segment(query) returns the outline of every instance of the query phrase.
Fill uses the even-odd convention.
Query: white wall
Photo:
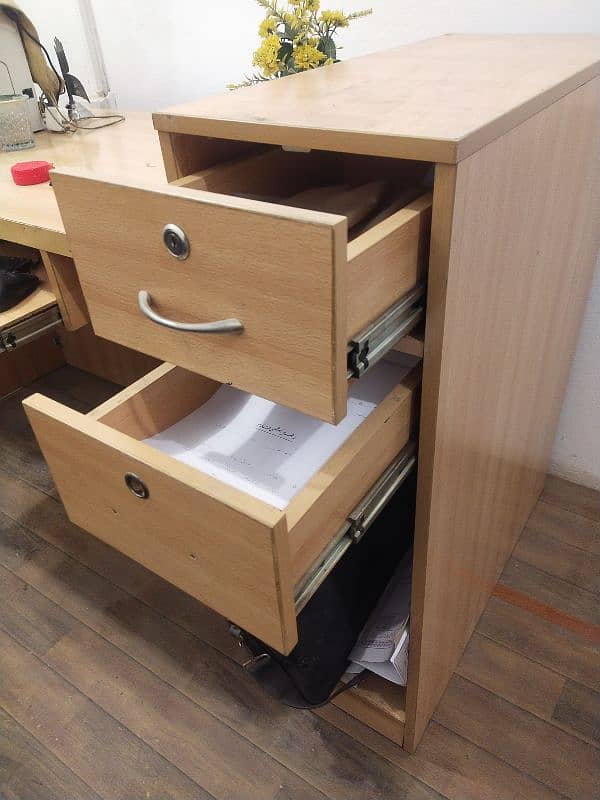
[[[20,7],[29,16],[36,28],[41,41],[51,55],[55,68],[59,70],[53,43],[55,36],[61,40],[66,53],[70,71],[81,80],[91,99],[98,89],[97,81],[88,52],[86,37],[79,8],[79,0],[19,0]]]
[[[551,461],[550,471],[563,477],[593,488],[600,489],[600,258],[597,263],[594,282],[588,302],[559,424]]]
[[[253,0],[169,0],[147,0],[143,3],[119,0],[92,0],[110,79],[122,108],[156,109],[208,93],[220,91],[229,83],[238,81],[250,66],[252,52],[257,42],[256,26],[264,13]],[[371,6],[375,10],[371,17],[357,21],[342,34],[344,47],[340,57],[345,58],[448,32],[575,32],[600,30],[600,3],[595,0],[446,0],[322,0],[322,6],[352,11]],[[49,0],[34,0],[41,4]]]
[[[263,11],[251,0],[185,0],[124,2],[120,0],[92,0],[111,86],[122,109],[157,109],[209,93],[222,91],[228,83],[239,81],[250,67],[252,51],[257,43],[256,28]],[[355,22],[348,31],[342,31],[342,59],[448,32],[600,32],[600,2],[596,0],[409,0],[373,0],[363,3],[358,0],[322,0],[324,7],[343,7],[347,12],[372,5],[374,16]],[[565,401],[552,458],[552,470],[559,475],[600,489],[600,266],[599,262]],[[83,66],[76,0],[22,0],[22,6],[30,13],[43,36],[57,35],[74,48],[70,69],[84,81],[90,65]]]

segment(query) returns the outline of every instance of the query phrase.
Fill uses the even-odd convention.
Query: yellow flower
[[[318,11],[320,7],[320,0],[306,0],[306,9],[309,11]]]
[[[271,34],[264,38],[263,42],[259,48],[254,52],[253,64],[261,69],[265,76],[271,76],[275,74],[279,71],[280,67],[278,60],[278,54],[281,46],[279,37],[275,34]]]
[[[277,18],[273,17],[267,17],[260,23],[259,28],[259,35],[263,38],[268,36],[274,33],[277,27],[278,23]]]
[[[297,70],[307,70],[318,66],[322,61],[326,59],[325,55],[319,51],[313,45],[307,44],[302,44],[294,49],[294,64]]]
[[[321,19],[326,25],[330,25],[338,27],[347,27],[349,23],[348,17],[341,10],[323,10],[321,14]]]
[[[283,16],[284,21],[287,26],[293,31],[300,28],[302,24],[302,19],[290,12],[286,12]]]

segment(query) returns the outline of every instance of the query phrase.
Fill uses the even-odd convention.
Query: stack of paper
[[[407,675],[409,635],[408,628],[412,579],[412,549],[403,558],[361,633],[349,657],[350,664],[344,677],[347,680],[366,669],[396,684],[407,685]]]
[[[398,363],[382,361],[349,388],[348,415],[337,425],[332,425],[264,399],[224,385],[201,407],[171,427],[144,441],[154,447],[186,463],[279,509],[284,509],[290,501],[410,370],[417,359],[406,357]]]

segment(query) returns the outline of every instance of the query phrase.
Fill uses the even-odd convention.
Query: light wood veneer
[[[347,343],[353,336],[421,281],[425,266],[432,197],[427,192],[348,243],[346,217],[222,193],[256,191],[276,195],[282,188],[281,165],[298,176],[294,187],[302,190],[322,167],[324,158],[278,152],[221,165],[190,177],[186,184],[154,189],[97,180],[76,172],[55,172],[53,180],[71,240],[83,293],[95,334],[334,423],[345,417],[347,389]],[[138,307],[138,291],[147,290],[159,314],[184,323],[236,318],[245,326],[242,334],[206,335],[167,328],[145,317]],[[176,261],[163,245],[162,232],[166,223],[175,223],[187,233],[191,253],[185,261]]]
[[[66,208],[69,235],[82,237],[82,264],[74,247],[75,259],[93,288],[85,295],[94,322],[93,252],[103,249],[112,290],[120,255],[131,255],[139,277],[146,262],[153,264],[147,280],[160,273],[150,209],[160,208],[157,220],[178,207],[193,226],[199,207],[207,210],[209,254],[231,269],[236,281],[221,296],[233,296],[246,273],[224,256],[231,241],[238,247],[236,263],[245,258],[262,293],[247,292],[248,310],[293,325],[314,318],[314,337],[301,340],[317,363],[293,362],[287,335],[259,352],[243,381],[261,373],[262,390],[282,392],[277,398],[318,415],[333,420],[343,414],[344,389],[338,360],[353,322],[399,291],[408,229],[391,216],[380,228],[348,242],[343,218],[265,206],[213,192],[243,192],[248,177],[277,193],[295,171],[281,173],[281,182],[260,169],[260,163],[299,164],[268,151],[273,145],[315,149],[308,164],[335,163],[342,153],[365,178],[365,156],[393,158],[404,176],[434,164],[425,338],[416,335],[396,346],[424,353],[409,667],[406,694],[373,679],[339,697],[334,721],[353,716],[412,751],[417,746],[499,574],[541,489],[598,245],[600,230],[600,37],[584,35],[450,35],[167,110],[155,116],[167,177],[180,185],[147,195],[139,186],[111,188],[119,218],[138,219],[149,249],[138,255],[139,242],[121,238],[118,252],[105,244],[98,232],[82,232],[76,209]],[[247,626],[287,650],[295,637],[290,591],[326,543],[345,508],[357,502],[365,485],[399,450],[408,420],[403,409],[416,405],[414,387],[404,386],[405,399],[389,397],[286,512],[287,533],[266,510],[254,507],[245,522],[236,497],[189,475],[171,475],[166,461],[158,465],[159,486],[177,486],[183,506],[161,505],[165,519],[176,513],[184,538],[198,534],[185,518],[186,508],[224,514],[249,544],[248,531],[256,529],[257,564],[268,564],[266,588],[254,595],[235,572],[198,589],[165,549],[151,567],[175,581],[223,613],[243,604]],[[73,486],[73,456],[82,475],[98,461],[110,485],[110,463],[122,470],[131,458],[144,465],[147,454],[135,436],[156,424],[142,388],[85,418],[37,397],[28,407],[68,508],[84,527],[120,547],[134,547],[141,560],[156,546],[151,536],[128,540],[109,509],[121,507],[110,495],[90,503]],[[275,276],[258,263],[256,236],[263,248],[285,228],[295,248],[286,273],[303,313],[294,315],[278,294],[271,310],[264,304]],[[108,299],[109,282],[96,288],[112,331],[121,323],[131,336],[128,301]],[[344,267],[354,264],[356,278],[365,277],[364,301],[347,302]],[[194,312],[201,301],[200,285],[189,282],[183,295],[193,294]],[[181,380],[184,373],[167,369],[161,379]],[[87,183],[96,192],[108,191],[106,183]],[[135,435],[118,430],[121,425],[138,427]],[[57,179],[73,189],[73,175]],[[218,562],[213,541],[206,550]],[[67,452],[62,439],[78,443]]]
[[[418,371],[401,381],[303,488],[283,512],[166,455],[142,441],[189,414],[214,394],[219,383],[165,363],[90,413],[82,414],[41,395],[32,395],[23,404],[71,520],[283,652],[289,652],[296,642],[295,588],[306,571],[328,547],[351,510],[408,441],[413,423],[415,390],[420,378]],[[149,493],[145,500],[129,492],[123,477],[132,472],[144,480]]]

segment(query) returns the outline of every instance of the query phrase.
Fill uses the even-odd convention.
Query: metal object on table
[[[0,151],[12,152],[34,147],[35,144],[29,112],[28,99],[25,95],[0,95]]]
[[[89,98],[87,93],[80,80],[69,72],[69,66],[62,42],[56,36],[54,39],[54,47],[60,67],[68,97],[67,109],[69,114],[69,118],[72,118],[74,106],[74,96],[79,96],[89,102]]]

